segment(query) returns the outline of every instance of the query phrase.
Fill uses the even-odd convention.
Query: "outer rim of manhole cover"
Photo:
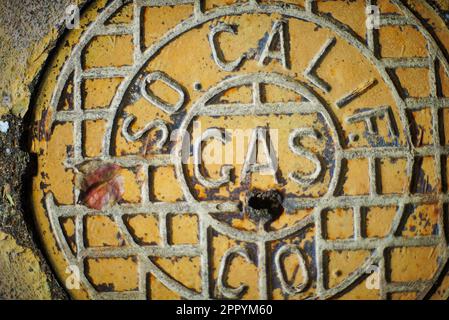
[[[380,28],[412,27],[424,41],[426,57],[382,57],[389,46],[381,47],[379,32],[366,28],[366,39],[361,40],[360,29],[344,27],[336,17],[323,14],[324,6],[305,0],[303,7],[251,1],[212,8],[201,1],[146,0],[122,1],[95,1],[82,14],[79,28],[69,32],[61,40],[45,71],[36,101],[33,150],[38,156],[38,175],[33,182],[33,201],[38,229],[49,257],[59,277],[75,299],[146,299],[152,291],[172,290],[181,297],[194,299],[255,297],[261,299],[294,297],[326,299],[346,293],[362,282],[367,290],[374,290],[379,298],[391,298],[394,294],[416,292],[415,298],[430,297],[442,284],[443,298],[449,294],[443,283],[449,252],[447,244],[447,202],[444,162],[449,153],[441,136],[441,115],[449,105],[441,86],[449,84],[449,63],[434,36],[402,0],[391,0],[392,4],[381,6]],[[206,177],[199,167],[182,164],[185,136],[178,133],[172,145],[168,143],[172,130],[195,131],[193,120],[212,123],[221,116],[232,119],[218,124],[228,129],[249,123],[237,117],[253,116],[251,123],[274,115],[282,139],[287,137],[282,154],[288,153],[308,159],[316,168],[308,174],[291,171],[285,177],[271,176],[275,184],[246,182],[247,176],[267,169],[267,165],[246,166],[249,158],[233,169],[242,186],[223,195],[216,191],[231,181],[231,168],[221,167],[219,178]],[[150,169],[171,167],[183,200],[157,201],[149,196],[164,185],[150,186]],[[431,257],[436,254],[434,269],[428,279],[411,279],[393,269],[406,254]],[[129,220],[143,213],[156,216],[161,244],[140,244]],[[255,16],[260,28],[265,30],[249,48],[249,41],[240,42],[240,47],[249,49],[234,61],[225,59],[221,35],[255,37],[258,31],[245,32],[244,27],[255,23]],[[413,97],[417,76],[408,76],[410,96],[404,99],[405,81],[387,70],[430,68],[428,96]],[[386,187],[381,172],[385,159],[391,160],[390,174],[398,159],[405,159],[406,189],[399,194],[387,191],[396,184],[394,180]],[[382,236],[370,236],[367,223],[375,208],[396,207],[392,215],[391,229]],[[168,8],[157,25],[171,24],[164,36],[150,41],[144,28],[146,8]],[[112,222],[118,229],[115,239],[104,240],[118,245],[94,244],[87,232],[90,218],[98,218],[104,226]],[[428,145],[417,145],[410,114],[424,109],[430,112],[432,134],[427,138],[423,132],[419,144],[428,139]],[[188,287],[167,271],[184,258],[195,266],[199,279]],[[247,278],[255,281],[256,289],[244,284],[231,286],[229,277],[233,258],[247,264]],[[331,254],[345,251],[359,254],[360,264],[347,274],[343,262],[331,273]],[[181,222],[181,230],[196,223],[197,242],[176,244],[174,221],[185,216],[190,222]],[[93,82],[121,78],[117,86],[96,84],[103,97],[112,86],[113,96],[99,109],[99,96],[90,101],[88,85]],[[330,56],[346,74],[343,82],[336,86],[337,76],[327,78],[320,68]],[[407,217],[433,211],[431,229],[414,224],[406,231]],[[155,108],[142,126],[132,108],[140,99]],[[144,155],[131,151],[148,131],[157,130],[150,152],[144,146]],[[233,92],[249,87],[249,102],[214,99],[223,93]],[[287,278],[286,257],[293,257],[302,277],[292,285]],[[345,236],[343,226],[334,236],[331,219],[342,219],[349,214],[352,224],[350,234]],[[295,42],[298,25],[312,35],[309,52]],[[429,157],[435,170],[421,191],[421,182],[414,183],[416,172],[424,174]],[[202,138],[226,142],[229,137],[212,124]],[[148,86],[161,82],[172,94],[159,99]],[[351,162],[358,168],[366,164],[366,183],[357,175],[354,185],[346,186],[352,170],[363,176],[363,170],[351,168]],[[184,43],[183,57],[191,64],[177,64],[173,43]],[[227,237],[228,247],[216,257],[214,243],[219,236]],[[270,86],[289,91],[294,100],[269,102],[271,98],[288,97],[286,93],[269,93]],[[273,133],[261,140],[264,124],[253,130],[256,144],[271,141]],[[417,9],[426,18],[439,19],[427,4],[420,4]],[[300,142],[309,139],[322,156],[318,157],[304,149]],[[195,62],[202,54],[206,57],[197,65],[214,66],[214,72],[200,72]],[[369,2],[356,1],[354,5],[370,16],[375,7],[365,10]],[[268,169],[275,164],[288,171],[291,159],[282,164],[268,157]],[[342,51],[354,60],[352,67],[340,62]],[[178,277],[191,275],[183,260]],[[108,65],[107,50],[115,53],[115,66]],[[239,222],[222,214],[248,214]],[[261,208],[251,204],[254,198],[271,206]],[[187,77],[181,72],[190,68],[196,77]],[[125,139],[131,155],[120,149],[123,145]],[[158,282],[159,288],[148,290],[149,284]],[[164,259],[177,257],[163,268]],[[118,284],[108,283],[108,276],[118,280]],[[440,36],[447,35],[447,29],[438,29]],[[281,122],[290,117],[295,118],[284,126]],[[294,215],[310,211],[295,221]],[[104,122],[104,132],[95,125]],[[187,45],[198,44],[197,52]],[[128,6],[127,13],[115,14]],[[369,291],[363,291],[362,297],[369,297]],[[308,55],[302,62],[298,56]],[[259,191],[261,185],[270,190]],[[131,180],[138,184],[133,190]]]

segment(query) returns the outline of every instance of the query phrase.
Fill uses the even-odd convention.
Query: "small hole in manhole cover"
[[[257,222],[262,222],[266,223],[274,221],[281,215],[284,210],[282,205],[283,199],[282,195],[276,190],[264,191],[257,190],[253,190],[248,193],[247,198],[246,211],[248,214],[250,219]]]

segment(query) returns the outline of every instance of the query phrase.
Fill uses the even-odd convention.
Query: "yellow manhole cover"
[[[38,155],[38,172],[33,185],[33,199],[38,226],[50,259],[59,276],[74,298],[109,299],[224,299],[325,299],[330,298],[379,299],[448,298],[449,279],[447,275],[448,249],[447,173],[449,130],[449,64],[445,55],[449,35],[441,18],[423,1],[310,1],[149,0],[121,1],[95,1],[82,13],[80,25],[63,38],[44,75],[36,103],[33,151]]]

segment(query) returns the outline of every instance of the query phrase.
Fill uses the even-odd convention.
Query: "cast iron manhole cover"
[[[74,298],[109,299],[242,299],[413,298],[448,298],[447,186],[449,99],[448,62],[442,44],[449,36],[440,19],[424,1],[416,1],[412,7],[405,1],[294,1],[150,0],[120,1],[96,1],[83,12],[80,25],[62,39],[44,74],[36,103],[33,151],[38,155],[38,172],[33,185],[33,200],[38,227],[55,270]]]

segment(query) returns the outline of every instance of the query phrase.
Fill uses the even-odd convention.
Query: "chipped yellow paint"
[[[132,22],[134,17],[133,6],[131,3],[125,5],[109,18],[106,24],[128,24]]]
[[[416,299],[417,294],[415,293],[417,292],[399,292],[395,293],[392,293],[391,295],[391,299],[394,300],[412,300]]]
[[[127,223],[135,235],[138,243],[144,245],[160,244],[159,223],[157,217],[153,215],[139,215],[134,217],[130,217],[127,219]]]
[[[128,35],[124,35],[120,36],[98,36],[87,46],[83,55],[84,67],[86,69],[110,67],[119,67],[132,65],[133,61],[133,38]]]
[[[274,222],[272,223],[270,227],[274,230],[280,230],[284,228],[293,227],[297,223],[302,220],[304,219],[313,213],[313,209],[307,209],[303,210],[296,210],[295,212],[291,213],[283,212],[279,218]]]
[[[388,26],[380,28],[379,32],[380,40],[382,44],[381,56],[386,58],[411,57],[424,57],[428,55],[425,39],[420,32],[411,26]]]
[[[373,207],[368,210],[366,217],[367,224],[366,229],[366,233],[367,237],[372,238],[381,238],[387,236],[391,231],[393,220],[397,213],[397,207]]]
[[[86,228],[86,242],[89,247],[113,247],[124,246],[126,243],[123,238],[119,230],[113,221],[110,217],[100,216],[92,216],[85,219],[84,223]]]
[[[104,258],[92,259],[88,258],[86,261],[86,273],[93,285],[101,292],[108,292],[112,291],[117,292],[131,291],[136,289],[138,286],[138,282],[137,261],[132,258],[125,259],[123,258],[110,258],[106,259]]]
[[[403,89],[407,92],[410,97],[420,98],[421,97],[426,97],[430,95],[430,90],[428,82],[421,80],[428,78],[428,70],[423,68],[414,68],[416,69],[408,68],[399,68],[396,70],[396,74],[401,84]]]
[[[366,260],[369,256],[369,251],[333,251],[328,253],[327,257],[329,260],[328,273],[329,277],[328,284],[327,284],[329,288],[333,288],[339,284],[348,276],[359,268]]]
[[[370,189],[369,185],[368,166],[368,159],[356,159],[354,160],[349,160],[347,163],[347,171],[346,180],[344,184],[343,191],[345,195],[358,195],[369,194]]]
[[[180,258],[158,258],[154,260],[155,264],[159,266],[163,270],[170,276],[177,281],[184,284],[186,287],[191,289],[197,292],[201,292],[201,278],[200,273],[201,269],[200,258],[197,257],[193,258],[182,257]]]
[[[108,78],[106,79],[90,79],[86,80],[83,84],[83,90],[85,94],[83,102],[83,108],[86,109],[104,108],[109,106],[115,94],[118,87],[123,79],[119,78]]]
[[[331,14],[335,18],[345,24],[349,26],[355,33],[361,37],[366,37],[366,17],[365,12],[366,8],[363,1],[348,1],[350,2],[342,1],[317,1],[317,8],[318,10],[327,14]],[[348,10],[352,14],[347,14]]]
[[[417,280],[430,280],[436,270],[437,266],[438,252],[435,248],[415,247],[411,247],[409,248],[398,248],[391,250],[390,255],[391,259],[390,266],[392,268],[391,281],[403,282]]]
[[[326,213],[325,221],[326,231],[327,238],[331,240],[344,239],[348,239],[354,236],[353,215],[354,215],[353,210],[335,209],[337,210],[330,211]]]
[[[398,8],[388,0],[378,0],[377,3],[377,4],[379,7],[381,13],[390,14],[400,14],[401,12],[399,8]]]
[[[281,73],[304,83],[308,81],[303,74],[310,61],[330,36],[336,36],[337,42],[317,71],[319,77],[332,80],[332,92],[315,89],[340,121],[342,139],[350,148],[369,147],[365,124],[341,121],[368,106],[391,105],[394,118],[400,119],[399,106],[376,68],[353,47],[328,30],[302,20],[288,19],[291,53],[291,68],[287,71],[276,61],[268,62],[262,71]],[[36,123],[32,149],[38,156],[38,175],[33,182],[33,201],[38,229],[55,270],[62,282],[67,278],[66,269],[68,262],[55,241],[43,202],[44,196],[52,191],[58,205],[79,203],[71,188],[76,182],[75,172],[66,169],[64,161],[73,150],[73,125],[57,124],[51,129],[49,122],[55,111],[48,109],[60,70],[74,46],[107,2],[98,0],[84,12],[80,29],[67,34],[45,73],[34,111]],[[232,60],[259,44],[276,20],[282,18],[279,14],[265,15],[246,14],[221,18],[189,30],[169,43],[143,67],[142,72],[162,71],[181,84],[189,92],[183,111],[189,112],[205,91],[228,77],[230,73],[219,69],[211,58],[208,36],[211,27],[219,21],[239,25],[238,34],[220,34],[219,42],[226,60]],[[316,114],[284,116],[241,116],[215,117],[201,116],[196,119],[202,128],[222,127],[243,130],[268,125],[277,129],[279,164],[285,183],[280,188],[271,176],[254,174],[249,184],[250,189],[275,189],[285,194],[319,199],[327,193],[332,177],[330,167],[326,167],[320,182],[310,187],[300,186],[288,179],[287,172],[311,173],[315,165],[306,159],[299,160],[289,149],[287,142],[292,128],[312,127],[323,133],[326,129]],[[136,242],[142,246],[186,245],[199,243],[199,216],[191,214],[176,215],[167,212],[167,221],[160,221],[157,212],[124,217],[124,222]],[[87,259],[85,272],[93,286],[101,292],[122,292],[136,289],[139,285],[138,258]],[[85,69],[129,66],[133,64],[133,40],[131,36],[96,36],[82,53]],[[431,280],[437,268],[437,250],[425,248],[397,248],[390,251],[392,279],[396,281]],[[220,159],[235,167],[235,178],[231,183],[216,190],[208,190],[196,180],[192,163],[186,166],[186,178],[191,185],[194,197],[200,201],[235,200],[244,202],[247,189],[242,188],[241,170],[248,145],[248,138],[241,145],[233,138],[231,145],[238,151],[232,159]],[[151,47],[174,27],[191,16],[193,5],[145,8],[142,15],[144,31],[143,48]],[[423,56],[428,52],[420,33],[412,29],[382,28],[379,35],[384,43],[381,54],[387,57]],[[126,246],[126,242],[117,223],[104,212],[105,216],[93,216],[83,221],[86,231],[85,245],[93,248]],[[153,263],[172,278],[196,292],[201,292],[201,258],[152,258]],[[328,252],[327,288],[335,288],[366,262],[372,252],[359,250]],[[150,170],[150,200],[155,203],[173,203],[185,200],[173,166],[163,166]],[[247,286],[243,299],[258,299],[260,270],[256,261],[238,256],[231,261],[225,283],[230,287]],[[136,155],[149,160],[155,158],[154,142],[159,134],[154,130],[136,142],[128,142],[122,134],[124,120],[120,116],[115,123],[117,132],[112,138],[113,154],[117,156]],[[179,120],[154,107],[142,97],[124,101],[123,114],[137,118],[130,127],[130,132],[138,132],[154,119],[164,120],[169,127],[175,127]],[[318,10],[329,13],[349,26],[361,37],[365,37],[364,1],[338,2],[324,1],[319,3]],[[108,108],[122,79],[115,77],[98,80],[88,80],[83,83],[83,110]],[[382,194],[403,194],[407,187],[406,159],[379,159]],[[369,195],[370,191],[367,159],[348,160],[341,192],[347,196]],[[341,208],[327,212],[324,229],[328,240],[346,240],[354,237],[354,210]],[[361,212],[366,219],[366,230],[361,231],[369,238],[384,238],[390,234],[397,207],[383,208],[378,207]],[[412,212],[405,226],[404,237],[432,235],[440,213],[435,207],[422,205]],[[413,97],[426,97],[429,93],[426,70],[401,69],[396,73],[403,87]],[[87,157],[97,157],[102,153],[105,122],[88,120],[84,125],[83,151]],[[237,245],[245,247],[243,243],[216,232],[211,234],[211,277],[217,282],[222,257],[226,251]],[[123,206],[141,201],[142,172],[122,168],[118,174],[124,179]],[[277,231],[295,226],[313,213],[313,208],[282,213],[279,218],[267,227],[269,231]],[[180,295],[170,290],[154,275],[146,275],[150,299],[182,299]],[[371,79],[377,80],[377,86],[343,108],[336,108],[333,103],[354,88]],[[286,239],[269,243],[272,250],[284,244],[295,244],[309,253],[317,231],[310,226],[298,239]],[[268,85],[263,88],[267,102],[301,102],[298,94]],[[297,257],[289,254],[283,261],[290,284],[300,285],[306,276],[301,273]],[[414,113],[421,144],[430,144],[431,122],[427,111]],[[339,299],[380,299],[379,290],[369,290],[364,280]],[[254,234],[259,228],[247,215],[237,215],[224,222],[236,230]],[[222,102],[251,102],[251,89],[243,87],[224,92],[220,98]],[[178,99],[172,89],[156,82],[146,88],[166,102],[173,103]],[[423,158],[422,169],[426,181],[435,191],[439,191],[432,159]],[[301,299],[315,297],[316,285],[299,294],[287,297],[278,286],[269,294],[275,299]],[[76,227],[73,219],[60,220],[69,245],[76,253]],[[302,145],[317,154],[324,154],[329,146],[326,141],[304,138]],[[130,24],[134,15],[130,7],[126,7],[107,24]],[[249,60],[244,62],[238,74],[246,74],[262,70],[257,61]],[[225,0],[207,0],[204,9],[209,10],[236,2]],[[208,164],[205,169],[211,178],[219,177],[222,165]],[[399,123],[397,144],[406,145],[405,128]],[[160,231],[162,222],[168,224],[168,244],[163,244]],[[383,0],[379,4],[382,12],[393,13],[396,7]],[[90,298],[83,288],[69,291],[77,299]],[[385,122],[379,122],[379,135],[388,137],[388,128]],[[443,89],[449,94],[449,80],[441,76]],[[206,154],[220,145],[211,143],[202,152]],[[316,262],[308,255],[305,262],[309,267]],[[63,110],[69,110],[71,101],[63,101]],[[285,1],[303,6],[305,1]],[[445,135],[449,141],[449,126],[445,126]],[[73,93],[73,88],[69,85],[66,93]],[[192,90],[198,82],[202,89]],[[412,293],[400,297],[414,298]],[[355,133],[359,139],[349,139]]]
[[[401,194],[406,191],[408,181],[407,180],[407,174],[406,170],[407,160],[399,158],[391,158],[387,159],[380,159],[380,172],[382,191],[381,189],[382,194]]]
[[[381,298],[380,294],[380,290],[374,289],[368,289],[369,285],[366,281],[370,281],[366,279],[357,284],[350,292],[344,294],[340,297],[338,297],[338,300],[380,300]]]
[[[434,233],[434,229],[438,222],[438,220],[441,214],[440,209],[435,205],[422,205],[417,207],[407,219],[404,228],[402,235],[405,237],[424,236],[429,236]]]
[[[199,239],[198,232],[199,230],[198,217],[194,215],[172,215],[169,219],[169,228],[171,235],[170,243],[174,245],[191,244],[198,244]]]

